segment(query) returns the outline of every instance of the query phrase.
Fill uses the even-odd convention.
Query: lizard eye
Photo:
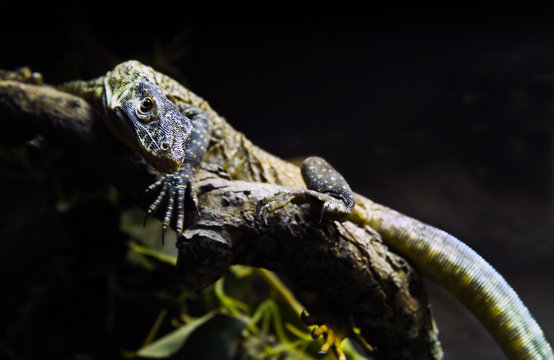
[[[145,113],[149,112],[152,108],[153,107],[153,103],[151,99],[150,98],[146,98],[141,102],[140,106],[140,110]]]
[[[154,103],[152,99],[150,97],[146,97],[140,101],[137,107],[136,112],[137,116],[142,119],[145,120],[149,119],[151,116],[150,112],[152,111],[154,107]]]

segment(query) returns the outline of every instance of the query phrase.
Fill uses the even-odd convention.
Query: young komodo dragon
[[[159,194],[148,209],[148,214],[153,214],[166,202],[163,233],[174,220],[177,233],[182,233],[185,219],[185,204],[190,203],[195,209],[197,201],[193,182],[195,170],[201,162],[215,164],[225,170],[232,179],[279,184],[297,189],[290,193],[281,193],[260,203],[256,212],[266,223],[268,214],[292,201],[296,202],[316,199],[322,203],[321,217],[352,221],[363,226],[368,225],[379,232],[387,243],[409,260],[421,273],[457,298],[480,320],[510,359],[533,359],[554,360],[554,354],[541,329],[515,292],[498,272],[473,250],[451,235],[376,203],[367,208],[355,203],[356,196],[342,177],[325,160],[315,157],[306,159],[298,172],[298,167],[267,153],[254,145],[239,132],[234,129],[202,99],[172,79],[136,61],[128,61],[118,65],[104,76],[88,81],[74,81],[60,85],[59,89],[83,97],[96,108],[116,137],[142,155],[148,163],[166,175],[147,189],[151,191],[160,189]],[[324,347],[333,346],[340,357],[344,357],[339,347],[340,340],[329,337]]]

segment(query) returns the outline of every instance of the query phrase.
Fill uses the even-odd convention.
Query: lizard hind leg
[[[305,159],[301,165],[301,173],[304,181],[308,189],[315,191],[322,194],[329,194],[333,199],[326,199],[323,204],[321,216],[325,213],[334,215],[335,218],[340,219],[346,217],[352,213],[355,202],[355,197],[349,185],[342,175],[337,171],[326,161],[322,158],[313,156]]]
[[[290,202],[299,203],[314,203],[320,206],[319,222],[325,217],[335,220],[341,221],[347,219],[352,212],[355,204],[355,197],[346,180],[328,163],[323,159],[319,157],[310,157],[305,159],[301,166],[301,173],[307,188],[288,192],[281,192],[271,197],[261,200],[257,205],[255,214],[267,224],[267,214],[285,206]]]

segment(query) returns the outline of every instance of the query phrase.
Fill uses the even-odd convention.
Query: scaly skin
[[[406,258],[426,277],[451,294],[462,303],[475,315],[496,341],[509,359],[554,359],[554,354],[541,329],[517,294],[500,274],[476,252],[452,235],[376,203],[367,201],[360,210],[362,221],[378,231],[386,242]]]
[[[192,128],[191,120],[181,113],[175,104],[166,97],[164,92],[153,80],[151,74],[145,73],[139,67],[123,64],[116,67],[105,76],[89,81],[74,81],[60,85],[58,89],[78,95],[92,103],[99,112],[114,135],[125,144],[142,155],[146,161],[160,171],[166,173],[173,173],[181,167],[185,156],[184,152],[185,142],[190,135]]]
[[[239,132],[234,129],[202,99],[172,79],[136,61],[129,61],[119,65],[105,76],[88,82],[78,81],[63,85],[60,89],[82,96],[100,109],[108,125],[115,135],[132,148],[139,151],[150,164],[164,172],[170,172],[181,161],[178,171],[167,175],[151,186],[150,190],[161,188],[159,195],[148,210],[149,214],[156,212],[167,199],[164,221],[164,230],[174,218],[177,232],[181,233],[183,229],[186,200],[196,205],[193,182],[195,168],[202,162],[214,164],[222,168],[234,179],[278,184],[298,189],[289,193],[281,193],[259,204],[257,212],[266,222],[268,214],[289,203],[316,199],[322,203],[322,216],[352,221],[363,226],[368,225],[380,233],[387,243],[408,259],[425,276],[453,295],[469,309],[489,331],[510,359],[531,359],[554,360],[554,355],[540,328],[518,296],[498,272],[473,250],[449,234],[353,193],[342,176],[321,158],[309,158],[302,164],[302,171],[296,166],[280,159],[255,146]],[[124,93],[129,84],[136,84],[137,79],[147,83],[156,103],[172,102],[184,118],[178,118],[173,107],[166,105],[170,137],[162,138],[163,131],[151,131],[152,142],[143,141],[137,129],[123,124],[128,124],[125,114],[132,118],[133,112],[112,116],[123,98],[136,109],[144,97],[138,90]],[[172,157],[155,149],[152,144],[161,144],[165,141],[169,146]],[[186,119],[190,119],[194,128],[188,137]],[[339,341],[333,339],[333,347],[340,355]],[[169,157],[173,159],[173,167],[167,166]]]

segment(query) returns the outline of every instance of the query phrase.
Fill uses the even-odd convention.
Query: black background
[[[554,246],[552,234],[552,118],[554,107],[554,73],[553,22],[548,19],[551,8],[498,6],[452,7],[415,6],[407,7],[363,7],[337,3],[325,6],[263,7],[237,3],[230,5],[180,3],[179,7],[155,3],[127,6],[78,4],[46,5],[41,9],[3,9],[0,68],[11,69],[25,65],[43,74],[47,83],[99,76],[119,62],[134,57],[178,79],[207,100],[226,119],[259,146],[286,159],[316,154],[326,158],[347,178],[356,192],[455,234],[491,262],[516,289],[544,329],[549,340],[554,342]],[[452,300],[431,286],[431,299],[448,359],[502,359],[500,351],[481,327]]]

